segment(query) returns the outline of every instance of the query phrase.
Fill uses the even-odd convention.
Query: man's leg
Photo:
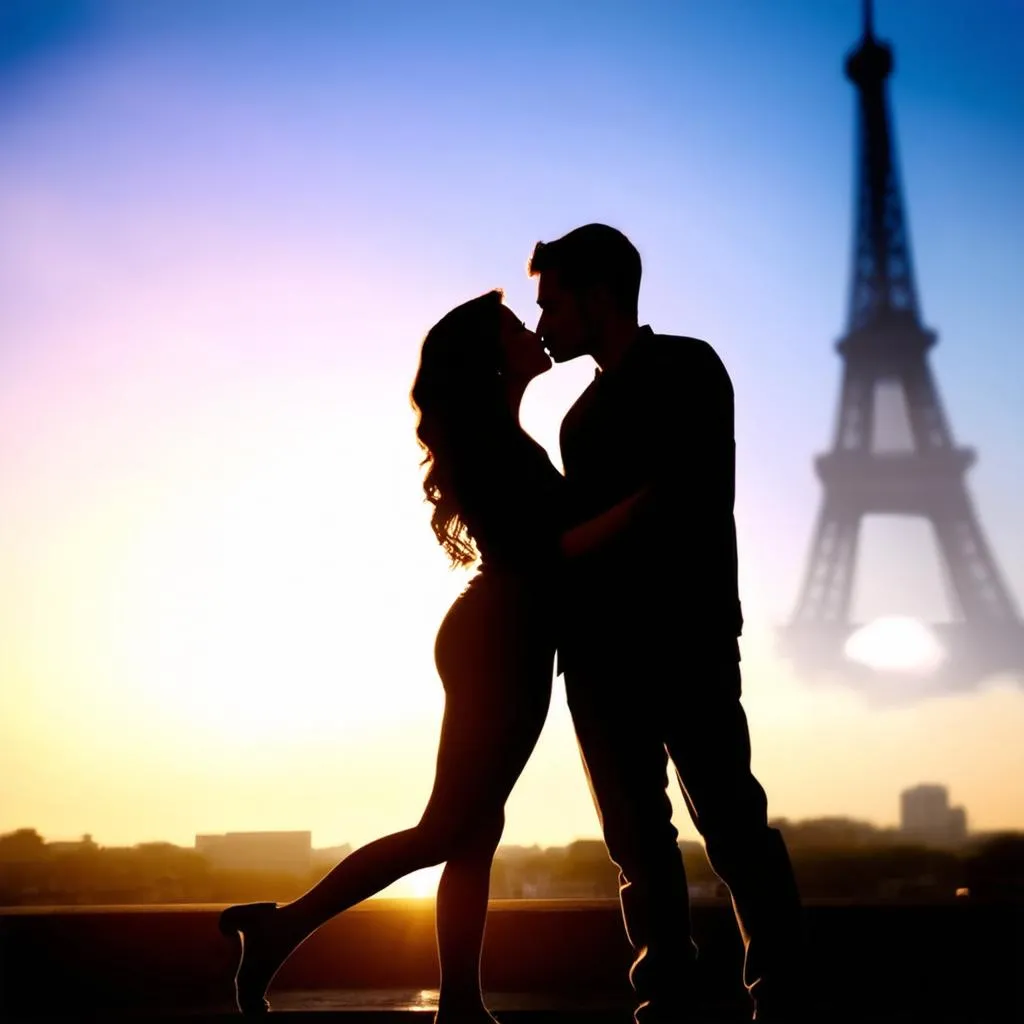
[[[693,676],[684,683],[685,714],[661,716],[667,725],[665,740],[696,827],[705,840],[709,862],[730,891],[745,948],[744,981],[758,1007],[759,1018],[765,1015],[768,1007],[783,1003],[788,1007],[797,1001],[801,927],[799,894],[782,834],[768,825],[766,795],[750,768],[751,748],[747,721],[740,699],[740,665],[726,657],[710,655],[693,663]]]
[[[638,999],[637,1021],[646,1024],[662,1020],[683,1020],[682,1007],[693,1000],[695,946],[691,937],[687,884],[667,790],[667,756],[644,699],[637,699],[636,690],[627,698],[629,675],[609,671],[577,673],[566,672],[566,690],[582,758],[610,857],[619,869],[620,897],[625,928],[636,957],[629,976]]]

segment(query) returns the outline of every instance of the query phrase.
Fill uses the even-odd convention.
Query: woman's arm
[[[597,551],[622,534],[633,521],[638,509],[650,493],[650,487],[645,487],[617,503],[608,509],[562,533],[559,542],[560,553],[565,558],[572,559],[582,557]]]

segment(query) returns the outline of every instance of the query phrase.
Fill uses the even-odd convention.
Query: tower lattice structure
[[[858,133],[853,260],[847,329],[836,346],[843,362],[839,409],[831,450],[815,459],[823,494],[802,586],[793,617],[782,633],[783,649],[798,665],[811,672],[830,671],[861,678],[871,673],[844,658],[845,642],[859,626],[851,621],[851,603],[862,521],[869,514],[922,517],[932,525],[954,621],[931,626],[947,656],[933,679],[939,689],[967,689],[994,672],[1020,675],[1024,669],[1024,624],[983,532],[965,483],[965,473],[975,460],[975,451],[955,443],[927,357],[937,335],[922,326],[907,223],[898,176],[886,83],[893,69],[892,49],[874,36],[870,0],[865,0],[863,36],[846,58],[845,71],[858,93]],[[886,421],[879,413],[878,393],[887,387],[896,394],[905,415],[904,444],[895,450],[885,435]]]

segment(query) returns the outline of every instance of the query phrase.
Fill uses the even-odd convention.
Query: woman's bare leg
[[[282,963],[306,938],[329,919],[412,872],[457,857],[463,846],[473,841],[482,821],[495,821],[536,742],[547,710],[548,697],[530,696],[531,687],[520,679],[520,689],[482,690],[488,700],[480,704],[481,687],[460,688],[446,698],[433,791],[422,818],[415,827],[375,840],[348,856],[302,896],[271,911],[243,937],[243,958],[235,981],[240,1003],[256,1004]],[[477,918],[485,916],[487,887],[481,883],[482,867],[472,860],[470,874],[460,883],[456,865],[456,884],[449,879],[444,892],[475,892],[466,905],[476,907]],[[448,952],[449,980],[458,990],[466,988],[464,966],[474,954],[478,962],[482,921],[464,936],[473,946],[452,959]],[[446,951],[460,943],[446,940]]]
[[[295,936],[306,937],[334,916],[380,891],[396,880],[415,871],[440,863],[447,853],[444,832],[438,827],[422,823],[415,827],[391,834],[364,845],[345,858],[323,878],[304,894],[291,902],[280,906],[278,916],[282,929]]]
[[[500,803],[495,800],[476,821],[474,829],[449,857],[437,891],[436,912],[438,950],[441,974],[438,1023],[484,1024],[492,1019],[485,1009],[480,984],[480,961],[487,913],[492,861],[504,827],[504,804],[533,751],[546,718],[550,697],[551,661],[540,655],[536,662],[524,661],[505,683],[511,687],[502,698],[501,691],[490,694],[490,708],[485,712],[479,707],[474,715],[475,732],[444,745],[438,761],[450,756],[461,764],[476,764],[489,776],[488,789],[501,795]],[[482,760],[478,752],[489,751]]]
[[[437,1024],[452,1021],[465,1022],[478,1021],[482,1024],[492,1020],[483,1003],[480,981],[480,961],[488,904],[490,878],[493,859],[504,825],[504,817],[502,813],[491,823],[485,823],[466,847],[448,860],[439,884],[436,900],[436,930],[441,975]]]
[[[228,909],[222,916],[222,930],[237,930],[241,933],[242,953],[235,979],[236,1001],[243,1013],[263,1011],[265,991],[282,964],[302,942],[330,917],[378,891],[394,880],[417,869],[437,863],[446,856],[442,832],[418,826],[379,839],[361,848],[340,863],[308,892],[291,903],[278,907],[271,904]],[[246,916],[237,924],[239,911]],[[233,914],[226,927],[224,922]]]

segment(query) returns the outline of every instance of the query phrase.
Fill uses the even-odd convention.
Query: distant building
[[[790,851],[811,849],[864,848],[898,842],[905,838],[892,828],[881,828],[869,822],[842,816],[827,816],[791,822],[786,819],[773,819],[770,824],[781,831]]]
[[[961,806],[950,808],[949,817],[950,831],[953,837],[957,841],[961,841],[966,839],[968,833],[966,810]]]
[[[80,840],[68,841],[53,841],[46,843],[46,848],[49,852],[62,854],[69,853],[83,852],[98,849],[97,845],[93,840],[91,834],[84,834]]]
[[[320,869],[331,869],[352,852],[351,844],[342,844],[337,846],[313,849],[311,853],[311,866]]]
[[[195,848],[214,868],[225,870],[260,871],[305,875],[309,873],[312,865],[311,831],[277,831],[273,832],[231,832],[224,834],[195,835]]]
[[[931,843],[945,844],[962,842],[967,836],[967,824],[966,813],[963,807],[950,807],[948,790],[945,786],[934,784],[922,784],[905,790],[900,794],[901,810],[900,831],[904,837]]]
[[[538,856],[543,854],[543,849],[540,845],[536,844],[530,846],[516,845],[508,845],[502,844],[496,852],[496,859],[511,861],[516,861]]]

